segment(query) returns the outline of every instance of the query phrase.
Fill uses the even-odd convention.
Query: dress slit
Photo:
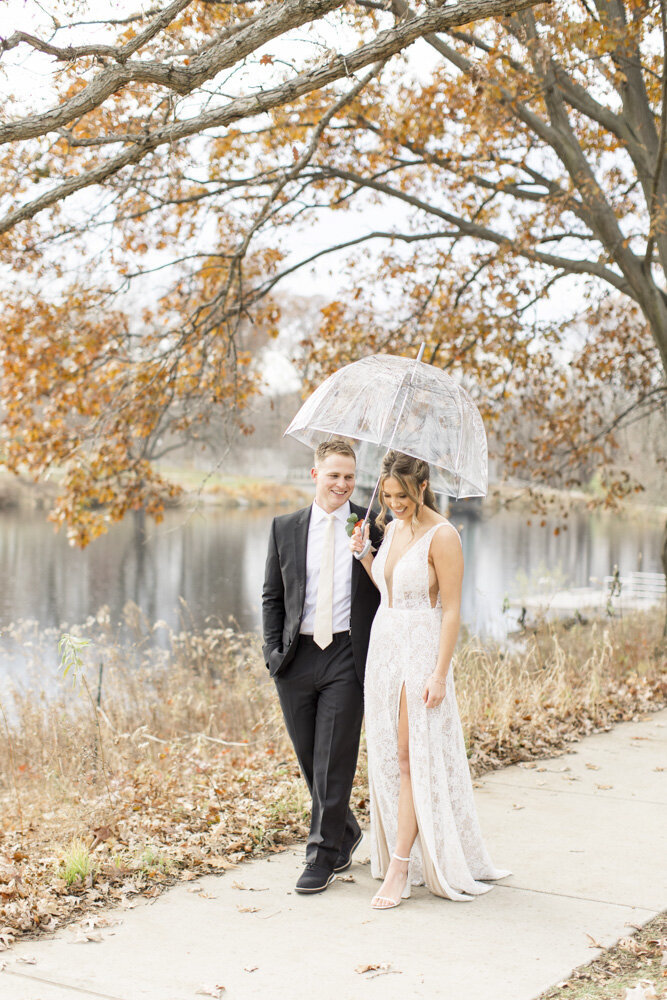
[[[376,833],[375,838],[375,843],[378,859],[378,863],[382,872],[386,873],[391,857],[391,853],[389,846],[389,840],[382,819],[382,811],[378,807],[378,801],[376,792],[374,786],[372,775],[369,769],[369,791],[371,822]]]
[[[404,678],[401,682],[398,693],[395,718],[397,738],[398,740],[398,732],[400,724],[401,698],[404,691],[406,694],[406,713],[407,711],[407,692]],[[408,715],[408,733],[409,731],[409,713]]]
[[[409,881],[412,886],[425,883],[434,894],[463,902],[490,890],[486,881],[505,877],[508,872],[495,868],[483,844],[475,809],[471,781],[454,686],[454,663],[448,672],[445,700],[436,708],[426,709],[422,699],[425,682],[437,663],[442,612],[439,594],[434,608],[429,590],[428,555],[433,534],[441,525],[433,526],[396,561],[390,581],[385,576],[386,559],[393,531],[391,524],[373,564],[373,574],[383,597],[373,624],[366,668],[365,696],[371,823],[371,868],[374,878],[383,878],[396,847],[400,774],[398,759],[398,739],[402,694],[405,690],[410,762],[410,780],[418,835],[410,852]]]
[[[431,851],[429,846],[428,825],[423,822],[421,816],[423,806],[427,808],[428,802],[422,802],[414,781],[413,759],[417,762],[419,758],[413,755],[413,746],[418,738],[410,724],[411,715],[408,704],[408,694],[406,685],[404,680],[400,690],[406,692],[406,712],[408,716],[408,736],[410,760],[410,780],[413,804],[417,828],[417,835],[411,851],[408,879],[409,884],[425,882],[434,894],[457,901],[473,900],[474,896],[464,891],[460,892],[450,886],[438,863],[437,852],[437,845],[433,844],[435,851]],[[425,788],[432,787],[433,777],[427,764]],[[400,716],[400,693],[399,695],[399,718]],[[415,755],[419,752],[415,746]]]

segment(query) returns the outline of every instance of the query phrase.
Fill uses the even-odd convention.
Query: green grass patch
[[[65,881],[67,886],[71,886],[79,880],[83,881],[95,872],[88,845],[79,839],[73,839],[61,860],[58,873]]]

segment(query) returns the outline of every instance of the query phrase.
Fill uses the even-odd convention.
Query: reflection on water
[[[55,534],[40,512],[0,511],[0,570],[3,586],[0,595],[0,626],[19,619],[36,619],[43,627],[79,624],[105,604],[110,608],[112,621],[118,619],[126,601],[135,601],[151,621],[163,620],[175,627],[182,621],[184,600],[191,623],[201,626],[210,616],[226,622],[231,615],[242,629],[258,629],[261,621],[261,589],[268,533],[274,511],[216,510],[194,515],[171,510],[160,526],[133,516],[82,551],[70,548],[62,535]],[[527,525],[524,513],[504,512],[482,519],[456,512],[451,519],[461,529],[465,558],[463,620],[470,630],[486,634],[504,633],[502,609],[504,596],[520,596],[521,588],[528,589],[541,577],[549,576],[561,586],[586,586],[591,577],[603,578],[617,563],[622,574],[639,569],[660,572],[661,525],[604,516],[571,513],[569,530],[554,536],[553,526]]]
[[[254,629],[260,621],[260,592],[271,513],[217,510],[195,515],[171,510],[160,525],[134,514],[82,551],[70,547],[62,534],[55,534],[40,512],[0,512],[0,572],[5,583],[0,598],[0,625],[21,618],[34,618],[45,626],[79,623],[105,604],[110,608],[112,620],[118,618],[126,601],[135,601],[151,621],[164,620],[171,626],[178,626],[183,614],[182,601],[187,604],[192,621],[200,625],[211,615],[225,620],[232,615],[243,629]]]
[[[593,515],[583,512],[569,514],[567,531],[554,534],[554,522],[548,519],[544,528],[537,523],[527,524],[527,515],[516,512],[503,512],[479,522],[459,519],[455,514],[451,519],[461,531],[465,560],[462,618],[471,631],[496,636],[505,634],[507,627],[502,611],[504,597],[519,598],[524,594],[553,592],[571,587],[584,587],[598,584],[618,566],[621,575],[636,571],[662,572],[660,557],[663,530],[660,522],[638,519],[626,520],[610,515]]]

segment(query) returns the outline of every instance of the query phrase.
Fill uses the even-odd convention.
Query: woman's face
[[[397,519],[410,522],[416,509],[416,502],[412,500],[398,481],[392,477],[387,477],[382,484],[382,492],[384,501],[391,511],[393,516]]]

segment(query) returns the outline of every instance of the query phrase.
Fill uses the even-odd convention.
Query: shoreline
[[[570,511],[580,513],[632,519],[647,518],[659,524],[667,519],[667,504],[620,501],[617,508],[605,507],[603,503],[592,494],[581,491],[566,491],[542,485],[516,484],[505,482],[498,482],[489,486],[488,494],[479,505],[484,512],[495,513],[501,510],[516,510],[536,518],[545,517],[566,517]],[[459,509],[467,501],[456,501],[454,509]]]
[[[667,520],[667,505],[623,501],[615,510],[599,505],[596,497],[581,491],[564,491],[545,486],[498,482],[490,485],[487,497],[453,501],[450,505],[450,515],[468,512],[483,516],[491,516],[501,510],[512,510],[525,513],[527,517],[553,517],[566,519],[570,511],[631,519],[647,519],[655,524]],[[224,509],[254,509],[266,507],[300,506],[313,499],[310,483],[297,483],[260,476],[238,475],[223,476],[191,469],[162,469],[164,477],[183,489],[181,496],[165,505],[166,509],[184,507],[194,502]],[[48,511],[56,495],[57,485],[54,480],[35,482],[0,469],[0,510],[20,509]]]
[[[298,506],[312,499],[312,494],[308,487],[279,482],[269,478],[245,476],[223,476],[184,469],[180,470],[166,470],[162,473],[165,478],[179,486],[183,491],[179,497],[165,503],[165,509],[183,508],[195,502],[208,506],[226,509],[250,509],[291,505]],[[0,510],[41,510],[48,512],[57,494],[57,484],[54,480],[35,482],[27,478],[0,470]]]

